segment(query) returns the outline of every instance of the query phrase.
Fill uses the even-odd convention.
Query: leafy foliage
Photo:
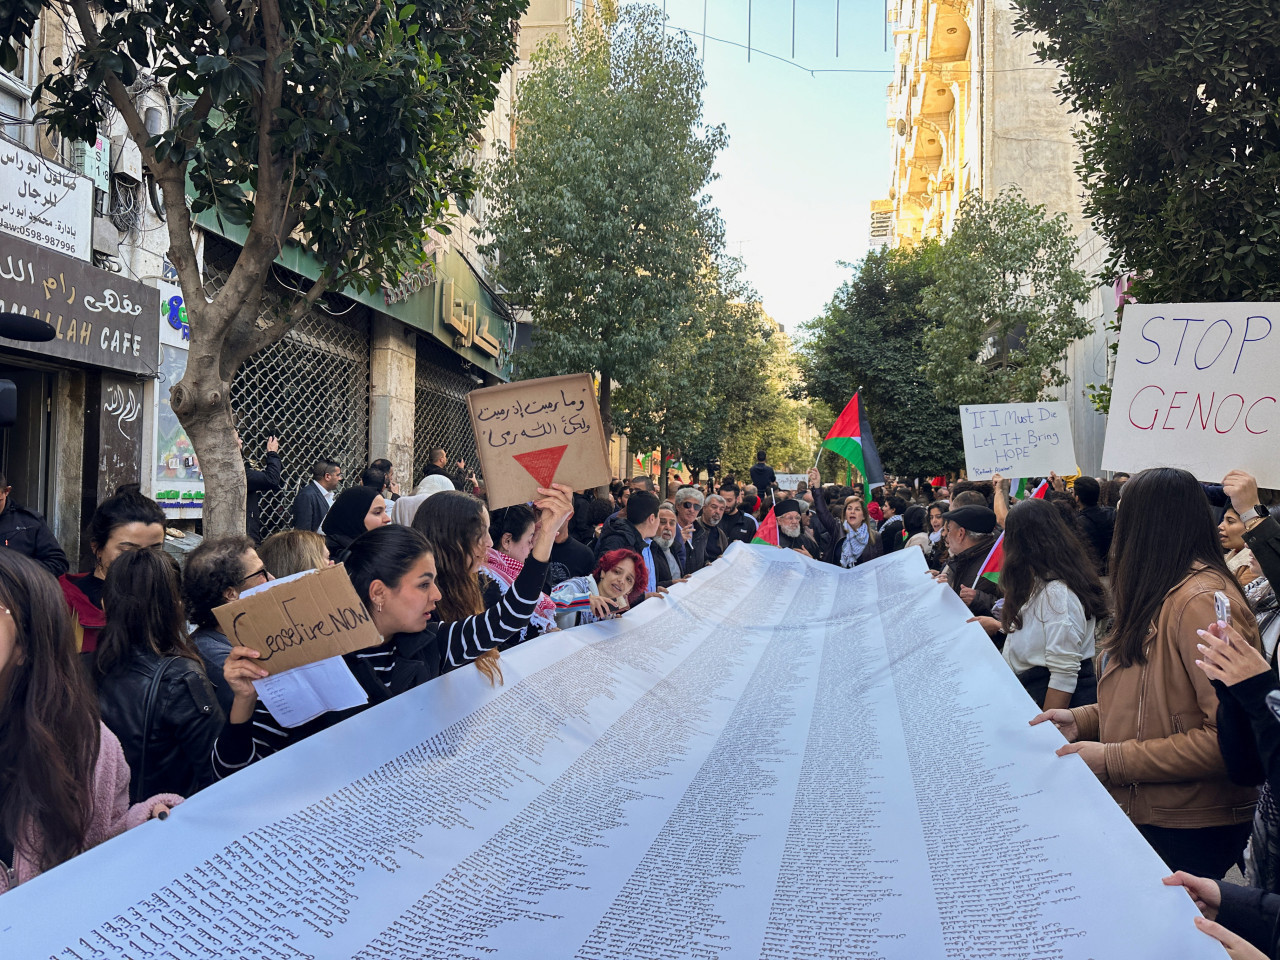
[[[488,254],[502,253],[496,275],[512,301],[530,310],[535,324],[531,349],[519,357],[519,376],[533,377],[572,370],[596,372],[600,376],[601,410],[607,431],[613,423],[612,382],[621,384],[624,401],[635,406],[664,373],[655,365],[689,324],[702,291],[700,276],[722,244],[720,218],[704,196],[716,152],[725,143],[724,129],[701,124],[703,73],[691,41],[666,32],[659,9],[640,5],[574,29],[567,44],[553,40],[535,55],[533,69],[519,87],[515,148],[486,169]]]
[[[807,324],[800,352],[802,369],[809,394],[826,402],[835,413],[841,410],[860,386],[879,454],[888,472],[908,476],[924,476],[955,470],[964,463],[959,416],[955,404],[943,404],[935,395],[933,386],[920,371],[926,359],[921,340],[929,322],[921,308],[922,293],[935,283],[940,250],[930,242],[914,249],[875,249],[854,267],[854,275],[837,290],[825,313]],[[823,463],[823,477],[844,479],[842,460],[838,465]],[[824,434],[834,420],[834,415],[821,425]]]
[[[922,291],[919,305],[932,324],[923,334],[925,360],[921,371],[945,405],[1031,401],[1041,398],[1049,387],[1065,384],[1068,378],[1062,363],[1068,346],[1091,331],[1091,322],[1077,315],[1076,306],[1086,300],[1091,290],[1084,274],[1072,266],[1077,249],[1063,213],[1049,218],[1043,205],[1032,205],[1019,192],[1009,189],[990,201],[972,193],[962,203],[951,235],[938,249],[933,267],[935,282]]]
[[[1078,170],[1087,190],[1084,211],[1111,247],[1110,273],[1137,272],[1130,291],[1140,303],[1280,300],[1280,42],[1280,23],[1273,0],[1226,0],[1216,3],[1164,0],[1157,7],[1139,0],[1017,0],[1019,29],[1041,32],[1037,54],[1064,70],[1059,92],[1080,117],[1077,137],[1083,154]]]
[[[528,0],[421,0],[398,6],[378,0],[261,0],[229,6],[222,0],[0,0],[0,63],[12,68],[40,16],[75,18],[65,32],[81,39],[75,52],[51,60],[36,92],[40,116],[68,138],[88,140],[118,114],[163,193],[170,247],[167,253],[178,274],[192,328],[186,374],[171,390],[171,405],[194,444],[209,489],[203,520],[207,536],[243,531],[246,484],[228,401],[232,378],[247,357],[278,339],[329,287],[343,284],[372,290],[423,260],[422,235],[475,189],[470,138],[494,104],[498,82],[515,57],[514,25]],[[247,237],[229,277],[212,301],[206,299],[192,241],[191,211],[214,210],[223,221],[247,225]],[[325,264],[322,276],[281,316],[259,314],[270,263],[290,239],[308,246]],[[143,105],[161,102],[166,108],[158,134],[147,129]]]

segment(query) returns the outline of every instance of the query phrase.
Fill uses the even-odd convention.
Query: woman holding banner
[[[1103,648],[1107,663],[1098,683],[1098,703],[1069,709],[1050,709],[1033,718],[1033,724],[1051,720],[1070,742],[1057,751],[1060,756],[1079,753],[1171,869],[1219,879],[1238,858],[1250,831],[1256,797],[1254,788],[1232,784],[1216,735],[1218,697],[1208,677],[1194,664],[1201,658],[1199,630],[1216,621],[1215,592],[1230,598],[1232,617],[1243,643],[1259,648],[1258,632],[1241,590],[1227,569],[1205,492],[1189,472],[1173,468],[1154,468],[1140,472],[1125,484],[1113,539],[1111,569],[1116,620]]]
[[[439,493],[418,510],[413,527],[387,525],[360,535],[350,544],[343,560],[347,573],[384,643],[345,655],[343,659],[369,698],[368,703],[345,711],[331,711],[292,728],[283,726],[258,699],[253,682],[268,675],[255,661],[259,652],[245,647],[233,647],[223,672],[235,695],[226,730],[214,748],[214,769],[221,779],[267,755],[468,662],[474,662],[520,632],[529,623],[545,578],[556,531],[572,510],[572,489],[556,483],[550,489],[539,488],[539,524],[530,555],[518,577],[496,606],[472,616],[445,622],[432,621],[432,615],[446,600],[438,583],[437,557],[464,555],[479,606],[476,571],[484,554],[479,543],[489,541],[483,504],[479,505],[481,523],[473,524],[480,541],[433,545],[420,530],[428,521],[426,506],[452,495]],[[473,500],[468,494],[457,493],[451,496]]]
[[[866,506],[858,496],[848,496],[839,509],[840,517],[839,524],[834,518],[820,490],[814,498],[814,508],[822,526],[835,530],[830,539],[830,543],[822,557],[825,562],[839,565],[847,569],[881,556],[884,551],[881,538],[868,521]],[[820,477],[817,469],[810,469],[808,473],[810,486],[815,489],[820,488]]]

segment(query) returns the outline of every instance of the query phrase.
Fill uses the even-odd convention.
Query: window
[[[21,54],[19,67],[16,73],[0,70],[0,129],[6,137],[21,143],[29,148],[33,148],[35,143],[34,131],[30,122],[34,114],[31,101],[32,89],[36,83],[36,56],[34,52],[39,49],[39,24],[37,23],[33,36]]]

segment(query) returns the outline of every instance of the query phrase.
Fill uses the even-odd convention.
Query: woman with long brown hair
[[[1007,635],[1001,654],[1037,704],[1046,709],[1080,706],[1096,702],[1096,681],[1093,664],[1096,623],[1107,614],[1107,598],[1095,566],[1055,505],[1040,499],[1029,499],[1014,505],[1007,513],[1003,544],[1004,557],[999,584],[1004,598],[1000,618],[982,616],[975,619],[992,635],[1001,630]]]
[[[1216,621],[1215,593],[1222,592],[1230,599],[1234,623],[1245,643],[1260,648],[1257,626],[1235,579],[1226,568],[1208,500],[1198,481],[1186,470],[1153,467],[1126,481],[1117,514],[1110,566],[1114,601],[1114,624],[1104,646],[1105,666],[1098,682],[1098,703],[1069,709],[1048,709],[1031,722],[1052,721],[1070,742],[1057,751],[1060,756],[1078,752],[1170,868],[1219,879],[1239,855],[1250,832],[1257,791],[1231,783],[1216,734],[1217,695],[1208,677],[1196,666],[1201,638],[1197,632]]]
[[[42,566],[12,550],[0,550],[0,893],[153,816],[164,817],[182,798],[162,795],[131,807],[128,801],[129,769],[116,737],[99,721],[96,703],[79,664],[71,622],[57,582]]]

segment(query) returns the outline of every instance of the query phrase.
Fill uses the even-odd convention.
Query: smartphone
[[[1215,591],[1215,611],[1217,620],[1229,626],[1232,625],[1230,600],[1223,591]]]

